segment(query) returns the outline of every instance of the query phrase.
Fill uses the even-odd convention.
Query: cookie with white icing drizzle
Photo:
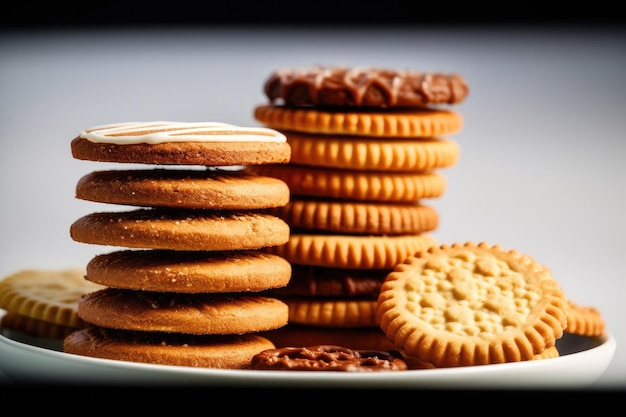
[[[153,122],[133,122],[103,125],[84,130],[70,143],[73,157],[77,159],[104,162],[175,165],[233,166],[240,165],[251,165],[288,162],[292,151],[283,134],[273,129],[260,127],[242,127],[230,124],[213,122],[199,122],[193,123],[162,121]]]

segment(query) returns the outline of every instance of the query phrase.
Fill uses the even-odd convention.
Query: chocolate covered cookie
[[[354,67],[334,66],[312,66],[314,67],[285,68],[274,71],[265,82],[263,91],[271,102],[280,103],[288,106],[365,107],[383,108],[425,106],[441,104],[457,104],[463,101],[469,92],[468,84],[460,74],[435,72],[423,72],[407,69],[393,69],[359,66]]]

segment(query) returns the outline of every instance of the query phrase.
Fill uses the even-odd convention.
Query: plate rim
[[[487,378],[483,381],[477,381],[483,386],[490,386],[489,376],[498,380],[499,375],[518,371],[531,372],[535,369],[542,369],[547,363],[556,366],[562,362],[576,361],[582,356],[593,353],[606,355],[607,367],[614,355],[617,343],[615,336],[606,330],[603,335],[589,338],[598,340],[598,344],[589,348],[554,358],[530,361],[448,368],[410,370],[398,372],[369,372],[363,373],[292,371],[233,369],[202,368],[123,361],[69,354],[64,352],[15,340],[0,332],[0,343],[38,355],[43,359],[50,358],[73,362],[78,366],[104,367],[111,372],[118,371],[144,373],[160,377],[155,383],[171,382],[172,377],[189,377],[195,380],[216,383],[247,384],[257,385],[264,382],[291,384],[300,384],[305,378],[306,386],[330,382],[334,385],[354,384],[366,387],[394,381],[401,382],[402,388],[411,387],[424,387],[431,383],[455,388],[454,384],[442,382],[453,377],[466,379],[473,376]],[[10,377],[12,373],[2,366],[3,361],[0,357],[0,370]],[[606,370],[606,366],[598,373],[598,377]],[[591,385],[597,378],[584,385]],[[515,388],[521,384],[511,384]]]

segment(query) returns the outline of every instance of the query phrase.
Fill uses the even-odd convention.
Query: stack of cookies
[[[110,359],[173,365],[220,368],[247,368],[253,355],[275,346],[258,332],[281,328],[288,323],[288,306],[281,300],[261,294],[265,290],[286,286],[291,276],[291,264],[282,257],[261,250],[288,242],[290,229],[285,221],[267,211],[285,205],[290,197],[287,184],[279,179],[244,172],[242,166],[287,163],[290,158],[290,147],[282,133],[266,128],[247,128],[221,123],[186,123],[158,121],[106,125],[83,131],[70,145],[76,159],[106,162],[145,164],[147,168],[94,171],[81,178],[76,187],[76,197],[84,200],[130,207],[130,209],[90,213],[71,224],[70,235],[75,241],[89,244],[115,246],[117,250],[95,256],[86,267],[86,279],[106,288],[86,294],[78,303],[78,316],[90,326],[72,333],[64,339],[64,352]]]
[[[373,68],[313,67],[277,70],[265,82],[264,91],[270,103],[254,108],[254,118],[267,127],[278,130],[285,134],[292,149],[291,163],[249,167],[252,172],[281,179],[289,185],[292,197],[288,204],[273,211],[291,226],[291,236],[288,243],[269,248],[268,252],[282,256],[292,264],[293,274],[288,286],[271,292],[289,305],[289,325],[267,334],[277,345],[338,344],[357,349],[385,349],[388,345],[377,324],[376,301],[381,283],[394,266],[417,251],[433,246],[436,242],[428,233],[438,227],[439,213],[424,200],[442,197],[447,181],[438,170],[453,166],[459,157],[459,145],[445,136],[460,132],[463,120],[460,114],[442,107],[460,103],[468,95],[468,86],[460,75]]]

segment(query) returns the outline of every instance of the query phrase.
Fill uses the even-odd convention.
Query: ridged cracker
[[[29,336],[53,339],[62,339],[74,331],[85,326],[76,327],[72,326],[66,326],[34,318],[11,312],[7,312],[0,318],[0,327],[3,329],[9,329]]]
[[[567,333],[591,337],[594,337],[603,335],[605,330],[605,322],[601,313],[597,308],[589,306],[583,306],[568,299],[568,309],[567,326],[564,331]]]
[[[416,173],[348,170],[315,167],[291,164],[263,165],[248,168],[256,174],[279,178],[288,184],[292,196],[342,199],[360,201],[387,202],[414,202],[420,199],[441,197],[444,193],[447,184],[446,177],[436,172]]]
[[[449,139],[435,138],[380,138],[332,135],[308,134],[293,131],[285,132],[292,151],[290,163],[322,167],[363,170],[418,172],[428,171],[439,168],[448,168],[454,166],[460,157],[460,148],[457,142]]]
[[[292,274],[288,284],[283,287],[270,290],[271,294],[281,297],[286,296],[325,297],[377,297],[383,281],[391,269],[351,269],[292,264]]]
[[[446,136],[460,132],[463,126],[463,119],[460,113],[449,110],[437,109],[413,109],[372,111],[358,110],[344,110],[332,111],[328,109],[303,107],[299,108],[274,105],[260,105],[254,108],[254,118],[261,123],[269,127],[279,130],[321,134],[334,134],[399,138],[432,137]]]
[[[437,228],[439,221],[439,213],[432,207],[418,202],[402,203],[369,202],[322,199],[310,199],[294,196],[285,206],[276,209],[272,212],[287,222],[293,230],[303,229],[351,234],[413,234],[433,231]]]
[[[410,255],[436,245],[436,241],[432,236],[424,234],[388,236],[366,236],[331,234],[292,233],[287,244],[262,249],[270,253],[274,253],[286,259],[293,264],[360,269],[381,269],[392,268]]]
[[[334,298],[312,297],[288,297],[280,299],[289,306],[289,324],[306,325],[320,327],[346,327],[350,328],[363,327],[373,327],[378,325],[378,320],[376,316],[377,303],[375,299],[359,298]]]
[[[383,283],[378,300],[378,316],[381,328],[390,340],[405,352],[437,367],[450,367],[489,364],[529,360],[550,347],[562,336],[567,320],[567,299],[548,269],[531,258],[513,250],[507,251],[496,245],[468,243],[464,244],[442,245],[417,253],[401,262]]]
[[[407,355],[405,352],[400,351],[400,352],[411,370],[422,369],[435,369],[436,367],[432,364],[424,361],[414,356]],[[556,346],[552,346],[537,354],[532,358],[528,360],[536,360],[558,358],[560,354]]]

